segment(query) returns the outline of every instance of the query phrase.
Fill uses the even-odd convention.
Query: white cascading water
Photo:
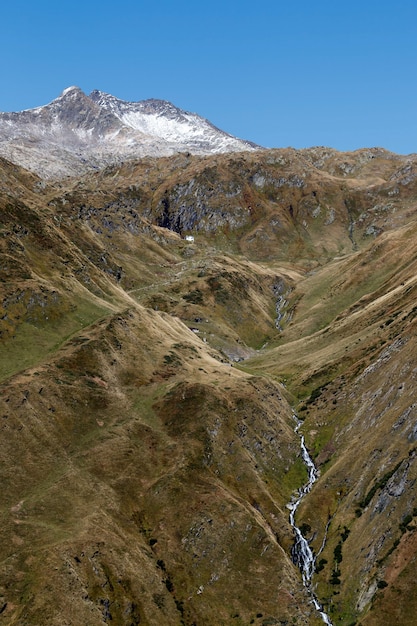
[[[311,548],[307,540],[302,534],[295,522],[295,514],[299,505],[302,500],[310,491],[318,476],[318,472],[309,454],[305,445],[304,436],[300,434],[300,440],[302,457],[308,471],[308,482],[298,491],[298,495],[288,506],[290,510],[289,520],[295,534],[295,539],[292,554],[293,561],[299,568],[301,572],[303,583],[309,594],[313,605],[320,614],[323,621],[327,626],[333,626],[329,616],[325,613],[312,588],[312,578],[315,568],[315,557]],[[294,432],[298,433],[301,423],[294,413],[294,417],[297,422]]]

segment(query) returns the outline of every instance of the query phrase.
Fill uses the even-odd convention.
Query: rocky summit
[[[276,625],[409,626],[416,624],[417,526],[417,332],[417,155],[399,156],[378,148],[342,153],[327,148],[264,150],[240,142],[168,103],[154,100],[131,104],[97,91],[88,96],[72,87],[48,106],[0,117],[0,182],[0,422],[1,428],[0,625],[39,626],[119,625],[216,626]]]
[[[255,144],[235,138],[217,128],[200,116],[179,109],[170,103],[162,100],[148,100],[134,103],[122,101],[108,94],[95,90],[88,97],[79,87],[70,87],[49,104],[34,109],[11,113],[0,113],[0,155],[28,169],[44,178],[55,179],[70,175],[78,175],[130,159],[147,156],[166,156],[181,152],[203,155],[256,149]]]

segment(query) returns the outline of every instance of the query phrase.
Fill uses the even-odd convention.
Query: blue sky
[[[53,3],[49,0],[15,0],[2,5],[0,48],[0,111],[14,111],[46,104],[71,85],[78,85],[87,93],[96,88],[126,100],[160,98],[169,100],[181,108],[198,113],[226,131],[268,147],[304,147],[324,145],[343,150],[380,146],[402,154],[417,152],[417,3],[413,0],[353,0],[341,2],[337,0],[263,0],[248,2],[244,0],[214,0],[204,3],[162,0],[154,2],[138,0],[76,0]]]

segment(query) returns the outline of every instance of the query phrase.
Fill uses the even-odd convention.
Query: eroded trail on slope
[[[294,498],[288,506],[290,510],[289,520],[295,535],[295,539],[292,551],[292,557],[293,561],[299,568],[301,572],[303,583],[309,595],[314,606],[319,613],[324,623],[328,626],[333,626],[329,617],[324,611],[313,590],[312,579],[314,573],[316,558],[310,546],[308,541],[303,535],[300,529],[296,524],[295,519],[296,512],[302,500],[311,490],[318,477],[318,472],[309,454],[305,445],[304,436],[300,434],[300,441],[302,457],[308,471],[308,480],[306,484],[298,490],[298,496]],[[295,431],[297,434],[302,423],[294,413],[294,418],[296,421]]]

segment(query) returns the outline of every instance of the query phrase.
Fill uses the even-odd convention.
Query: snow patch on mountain
[[[90,95],[93,101],[112,113],[125,125],[133,129],[162,140],[180,145],[189,144],[185,147],[194,153],[199,151],[212,153],[254,149],[256,146],[252,143],[238,139],[217,128],[207,120],[197,114],[184,111],[166,101],[153,99],[137,102],[128,102],[120,100],[113,96],[99,91],[93,91]]]
[[[71,86],[65,89],[64,89],[61,95],[62,96],[64,96],[73,91],[78,91],[81,89],[76,86]]]

